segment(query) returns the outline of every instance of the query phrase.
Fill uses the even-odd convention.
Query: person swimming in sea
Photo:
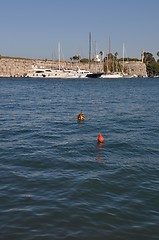
[[[85,116],[82,112],[78,114],[77,118],[80,122],[81,121],[85,120]]]

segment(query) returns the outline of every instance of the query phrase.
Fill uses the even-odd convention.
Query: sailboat
[[[89,69],[90,73],[86,75],[86,77],[91,78],[100,78],[101,77],[103,73],[98,72],[96,73],[92,73],[91,70],[91,31],[89,34]]]
[[[125,74],[124,73],[124,43],[123,45],[123,63],[122,72],[116,71],[110,72],[108,68],[108,64],[109,60],[107,55],[107,73],[104,74],[100,77],[105,78],[123,78]],[[109,40],[109,54],[110,52],[110,38]]]

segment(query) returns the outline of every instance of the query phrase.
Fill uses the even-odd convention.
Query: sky
[[[95,0],[0,0],[0,55],[9,56],[30,58],[39,59],[58,59],[58,48],[59,42],[61,47],[61,59],[69,61],[71,56],[79,55],[83,58],[88,58],[89,54],[89,34],[91,31],[92,49],[92,55],[101,51],[106,55],[110,49],[112,53],[117,52],[119,57],[123,57],[123,45],[124,47],[124,57],[141,58],[141,51],[150,52],[157,58],[157,53],[159,50],[159,1],[157,0]]]

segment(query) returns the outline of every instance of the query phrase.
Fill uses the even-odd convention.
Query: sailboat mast
[[[109,55],[111,52],[111,45],[110,36],[109,39]]]
[[[89,32],[89,72],[91,68],[91,32]]]
[[[124,71],[124,42],[123,44],[123,73]]]
[[[109,38],[109,44],[107,58],[107,74],[109,71],[109,58],[111,51],[111,44],[110,35]]]
[[[61,53],[60,55],[61,48],[60,50],[60,41],[58,44],[58,67],[60,71],[60,59],[61,61],[60,57]]]

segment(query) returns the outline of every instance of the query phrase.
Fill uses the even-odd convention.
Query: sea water
[[[159,239],[159,80],[146,78],[124,79],[54,79],[0,78],[0,235],[2,240],[54,240],[58,239],[125,240],[148,240]],[[82,111],[87,118],[82,122],[77,122],[77,115]],[[106,138],[103,144],[96,142],[99,132]]]

